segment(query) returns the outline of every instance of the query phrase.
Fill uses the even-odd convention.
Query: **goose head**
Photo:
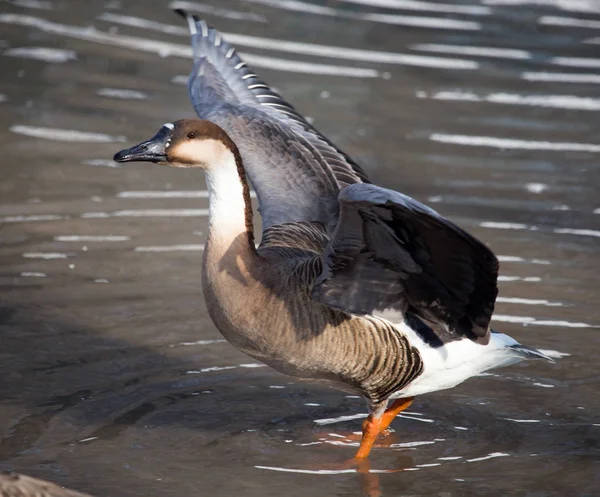
[[[232,154],[238,159],[239,155],[237,148],[224,130],[212,122],[198,119],[187,119],[164,124],[152,138],[130,148],[122,150],[113,156],[116,162],[127,162],[142,161],[183,168],[197,167],[208,171],[222,162],[223,157]]]

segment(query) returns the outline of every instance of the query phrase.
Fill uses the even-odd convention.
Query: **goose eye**
[[[190,132],[187,134],[187,138],[191,139],[195,138],[196,135],[195,132]]]

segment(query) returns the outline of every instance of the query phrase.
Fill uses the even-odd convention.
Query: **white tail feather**
[[[411,344],[417,348],[422,357],[424,365],[423,373],[403,389],[393,394],[392,398],[409,397],[451,388],[461,383],[467,379],[488,370],[508,366],[532,358],[540,358],[552,361],[552,359],[535,349],[520,345],[517,341],[507,335],[496,332],[491,333],[490,340],[487,345],[480,345],[468,339],[457,340],[438,347],[432,347],[423,341],[418,334],[404,323],[394,325],[398,331],[408,337]]]

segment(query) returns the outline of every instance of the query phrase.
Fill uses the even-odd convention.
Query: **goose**
[[[386,430],[396,415],[409,406],[415,396],[450,388],[479,373],[532,358],[551,359],[535,349],[520,344],[509,336],[489,329],[497,292],[498,259],[483,243],[423,204],[400,193],[362,181],[345,186],[336,198],[334,231],[330,232],[320,220],[288,222],[265,226],[258,249],[254,239],[252,207],[242,154],[234,141],[220,126],[207,120],[187,119],[164,124],[154,137],[114,155],[116,162],[146,161],[180,168],[199,168],[205,172],[209,198],[209,227],[203,258],[203,292],[209,315],[220,332],[236,348],[282,373],[302,379],[319,381],[365,397],[369,411],[355,461],[366,461],[377,436]],[[397,325],[381,316],[383,310],[400,311],[403,320]],[[320,191],[320,183],[313,181],[304,186]],[[271,213],[262,209],[263,217]]]

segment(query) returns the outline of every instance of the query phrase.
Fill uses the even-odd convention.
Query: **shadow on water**
[[[257,72],[314,121],[316,126],[360,163],[375,182],[404,192],[431,205],[488,243],[501,259],[500,295],[493,326],[527,344],[564,354],[555,366],[532,362],[476,378],[455,389],[417,399],[409,412],[395,420],[393,445],[373,452],[372,469],[400,472],[316,474],[307,471],[351,458],[365,408],[360,398],[283,377],[233,350],[213,328],[202,302],[200,260],[206,229],[206,186],[197,172],[136,165],[117,167],[110,159],[117,150],[151,135],[161,123],[193,115],[181,77],[190,70],[188,38],[179,18],[158,1],[88,2],[10,0],[0,7],[0,139],[3,143],[0,194],[0,467],[49,479],[97,496],[212,495],[402,495],[555,496],[596,494],[600,439],[598,336],[599,191],[597,127],[597,24],[600,14],[591,2],[567,3],[397,2],[398,8],[381,8],[367,2],[273,2],[265,0],[214,0],[196,4],[202,16],[229,35]]]
[[[5,433],[0,443],[0,468],[4,470],[25,471],[101,495],[150,495],[160,491],[156,482],[181,479],[181,466],[175,474],[167,470],[178,458],[190,473],[188,484],[208,485],[206,475],[190,477],[208,469],[205,461],[196,461],[197,457],[212,459],[219,453],[229,460],[228,468],[235,471],[248,465],[248,460],[273,459],[288,437],[312,441],[313,417],[326,418],[344,413],[355,413],[361,408],[357,401],[345,406],[339,396],[322,389],[315,394],[266,369],[261,369],[219,341],[213,345],[221,351],[170,356],[150,347],[142,347],[104,335],[100,330],[74,322],[64,322],[46,315],[36,315],[29,305],[22,308],[3,309],[0,327],[3,339],[1,410]],[[148,477],[144,462],[138,459],[140,452],[143,459],[158,457],[150,465],[160,462],[164,469]],[[304,405],[306,400],[323,401],[320,397],[333,404],[330,408],[313,406],[309,413]],[[120,445],[126,440],[123,454],[115,455],[115,444]],[[224,361],[228,366],[207,366],[216,360]],[[76,476],[84,468],[88,476]],[[173,490],[175,496],[185,490]],[[362,476],[372,483],[373,477]],[[329,451],[329,457],[339,451]]]

